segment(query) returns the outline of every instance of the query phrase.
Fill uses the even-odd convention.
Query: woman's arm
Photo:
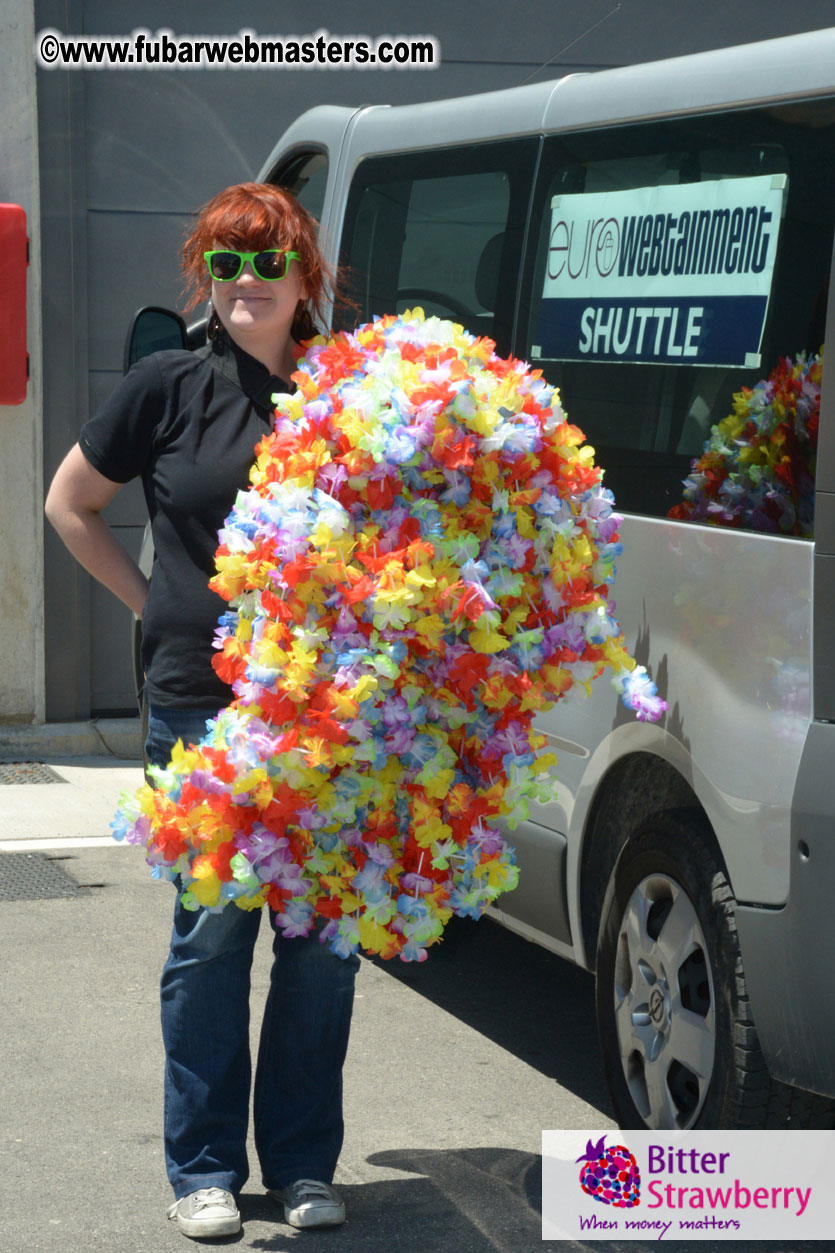
[[[148,590],[148,582],[135,563],[119,543],[100,513],[123,485],[100,474],[87,460],[77,443],[69,452],[55,474],[47,496],[45,507],[46,515],[69,550],[84,568],[138,615],[142,613]]]

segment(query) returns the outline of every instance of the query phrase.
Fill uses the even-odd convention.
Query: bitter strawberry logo
[[[640,1172],[634,1156],[625,1145],[612,1145],[605,1147],[605,1135],[595,1144],[588,1140],[585,1154],[575,1160],[584,1162],[579,1179],[581,1187],[589,1196],[603,1204],[619,1208],[632,1208],[640,1204]]]

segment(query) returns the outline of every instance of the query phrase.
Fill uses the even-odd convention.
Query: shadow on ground
[[[302,1247],[294,1242],[301,1239],[306,1253],[428,1253],[537,1253],[547,1247],[578,1253],[635,1253],[653,1246],[647,1241],[551,1241],[543,1245],[541,1234],[541,1158],[512,1149],[474,1147],[454,1150],[393,1150],[369,1156],[371,1165],[402,1171],[405,1177],[340,1188],[348,1206],[348,1221],[342,1228],[300,1233],[282,1224],[272,1235],[256,1237],[243,1246],[275,1253]],[[275,1205],[262,1196],[244,1195],[240,1201],[243,1223],[275,1222]],[[762,1253],[773,1246],[763,1241],[707,1240],[698,1245],[706,1253]],[[693,1241],[665,1240],[663,1247],[682,1253],[693,1248]],[[212,1241],[212,1247],[246,1241],[245,1235],[225,1241]],[[811,1247],[802,1241],[796,1248]]]
[[[453,917],[439,946],[431,948],[428,960],[422,964],[375,960],[375,965],[511,1053],[609,1117],[614,1117],[605,1082],[598,1044],[594,1008],[594,982],[591,975],[550,952],[519,937],[486,917],[478,922]]]
[[[524,1253],[538,1248],[542,1239],[539,1207],[541,1171],[540,1158],[516,1150],[470,1148],[455,1150],[395,1150],[369,1156],[369,1164],[403,1172],[405,1177],[340,1188],[348,1208],[348,1222],[339,1230],[297,1232],[283,1225],[273,1235],[257,1238],[245,1246],[274,1253],[293,1247],[295,1240],[302,1239],[306,1253],[323,1253],[325,1249],[347,1253],[392,1253],[392,1249],[407,1253]],[[244,1194],[240,1200],[243,1223],[275,1220],[275,1205],[262,1197]],[[245,1236],[212,1243],[234,1245]]]

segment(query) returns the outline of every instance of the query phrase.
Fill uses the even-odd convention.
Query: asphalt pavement
[[[227,1240],[188,1241],[164,1215],[170,1200],[161,1147],[162,1061],[157,995],[159,973],[166,954],[173,897],[170,885],[153,882],[139,850],[111,842],[107,826],[120,790],[142,781],[139,763],[99,757],[46,762],[56,778],[25,770],[0,786],[0,1253],[152,1253],[232,1245],[274,1253],[525,1253],[542,1248],[540,1158],[542,1129],[613,1130],[594,1027],[591,977],[489,921],[453,923],[447,940],[420,965],[364,960],[358,977],[353,1030],[345,1074],[346,1139],[335,1182],[346,1198],[349,1217],[344,1227],[318,1232],[296,1232],[262,1191],[251,1145],[251,1178],[240,1199],[244,1232]],[[253,1036],[268,985],[269,941],[263,926],[253,972]],[[569,1246],[589,1250],[639,1249],[641,1244],[598,1241]],[[752,1253],[753,1244],[706,1241],[699,1248]]]

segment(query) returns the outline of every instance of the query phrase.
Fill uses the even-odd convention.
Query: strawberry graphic
[[[613,1145],[605,1147],[605,1135],[595,1144],[588,1140],[585,1155],[575,1160],[584,1162],[579,1179],[583,1191],[599,1202],[619,1208],[631,1208],[640,1204],[640,1172],[634,1155],[624,1145]]]

